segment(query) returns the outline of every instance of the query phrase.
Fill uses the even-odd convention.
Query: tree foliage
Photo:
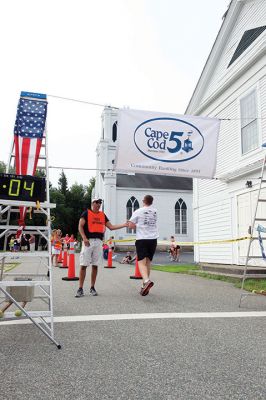
[[[76,236],[78,232],[78,224],[81,213],[86,209],[90,207],[91,201],[91,194],[95,184],[95,178],[91,178],[88,186],[76,183],[69,188],[68,187],[67,177],[62,170],[58,182],[58,188],[54,187],[50,184],[50,202],[56,204],[56,208],[51,210],[51,215],[55,218],[52,222],[52,228],[58,228],[62,230],[64,234],[68,233],[69,235],[73,233]],[[44,214],[36,213],[32,213],[30,218],[30,214],[27,212],[26,221],[26,225],[41,225],[45,224],[46,218]],[[0,173],[5,172],[6,170],[6,164],[0,160]],[[36,176],[42,177],[46,176],[43,170],[36,171]],[[16,225],[16,221],[19,216],[17,215],[13,215],[12,224]]]
[[[56,208],[51,210],[51,214],[55,218],[52,224],[53,228],[59,228],[65,233],[77,235],[78,229],[78,224],[81,213],[91,205],[91,194],[95,184],[95,178],[91,178],[88,186],[75,183],[68,190],[67,178],[62,170],[58,183],[58,188],[50,187],[50,200],[52,203],[56,203]]]
[[[67,178],[63,170],[62,169],[58,183],[59,190],[65,197],[68,191],[68,187]]]
[[[5,173],[6,171],[6,164],[2,161],[0,161],[0,173]]]

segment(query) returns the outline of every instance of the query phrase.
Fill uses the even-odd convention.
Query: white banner
[[[172,176],[180,176],[202,178],[213,178],[215,173],[216,167],[217,144],[220,125],[220,119],[184,115],[168,114],[156,112],[123,109],[119,110],[118,127],[118,142],[115,168],[117,172],[158,174]]]

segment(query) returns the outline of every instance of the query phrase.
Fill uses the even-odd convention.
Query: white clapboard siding
[[[232,235],[230,219],[231,219],[231,207],[230,198],[221,202],[200,208],[198,214],[198,218],[200,229],[198,237],[199,241],[203,241],[227,239],[231,239]],[[224,243],[217,245],[203,245],[199,246],[200,262],[210,262],[230,264],[232,261],[232,244]]]
[[[261,26],[265,25],[266,5],[266,0],[255,0],[251,1],[243,2],[243,7],[238,18],[237,22],[234,27],[228,40],[224,45],[223,51],[219,58],[219,61],[213,73],[212,77],[209,81],[209,83],[205,90],[204,95],[201,101],[202,103],[206,99],[219,87],[225,83],[227,78],[226,73],[228,69],[228,65],[245,31]],[[266,34],[264,30],[262,35]]]
[[[260,93],[260,101],[261,113],[261,117],[262,119],[260,120],[262,136],[262,142],[265,143],[266,141],[266,74],[265,72],[265,76],[261,79],[259,83]]]
[[[245,31],[261,26],[266,25],[266,0],[241,1],[232,0],[225,21],[207,62],[207,77],[203,75],[193,95],[188,108],[188,112],[228,119],[221,122],[218,144],[216,176],[219,180],[194,180],[193,207],[194,205],[195,237],[197,241],[207,240],[224,239],[246,236],[254,214],[254,207],[256,203],[257,178],[260,174],[258,170],[248,172],[249,166],[258,165],[258,161],[262,160],[265,152],[260,143],[266,143],[266,66],[265,57],[256,45],[264,42],[266,35],[265,30],[247,50],[228,68],[229,63]],[[251,91],[256,89],[258,109],[258,121],[259,143],[258,148],[242,156],[241,147],[240,99]],[[235,243],[196,246],[196,260],[200,262],[220,263],[229,264],[234,263],[243,264],[247,250],[248,241]],[[253,244],[251,255],[260,255],[258,243]],[[253,187],[249,190],[245,186],[246,180],[253,180]],[[264,204],[259,206],[259,211],[265,218],[266,208]],[[253,57],[253,64],[250,63],[247,69],[244,68],[249,57]],[[257,50],[260,57],[256,57]]]
[[[203,205],[206,198],[209,199],[211,195],[215,195],[216,196],[219,192],[223,193],[226,187],[226,184],[218,180],[212,180],[206,179],[202,180],[196,180],[198,181],[194,183],[199,186],[198,187],[198,199],[202,201],[199,201],[198,205],[202,205],[201,204],[203,200]]]
[[[239,97],[235,99],[226,101],[231,101],[228,105],[224,106],[221,115],[228,117],[229,121],[225,120],[221,121],[221,126],[219,135],[217,155],[217,161],[216,176],[218,177],[237,169],[241,168],[258,160],[263,158],[264,151],[263,150],[259,153],[255,152],[251,152],[248,156],[241,157],[241,134],[239,120]],[[262,136],[262,143],[266,143],[266,120],[264,116],[266,115],[266,76],[259,80],[258,88],[259,87],[258,97],[259,99],[259,111],[258,126]],[[210,195],[215,194],[226,189],[226,184],[222,182],[213,180],[198,180],[198,189],[199,197],[204,203],[204,198],[209,198]],[[236,97],[239,92],[235,95]]]
[[[238,114],[238,104],[237,100],[232,100],[230,104],[224,107],[223,111],[221,112],[222,116],[227,116],[225,117],[232,120],[222,120],[221,123],[219,136],[217,158],[217,168],[216,173],[218,177],[221,174],[225,173],[229,170],[231,170],[238,155],[237,151],[239,147],[239,121],[235,118]]]

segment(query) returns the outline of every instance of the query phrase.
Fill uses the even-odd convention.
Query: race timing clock
[[[24,175],[6,174],[0,173],[0,199],[9,200],[34,201],[33,202],[39,201],[42,202],[46,200],[46,183],[45,178],[34,177],[29,175]]]

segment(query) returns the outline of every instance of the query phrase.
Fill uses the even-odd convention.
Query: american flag
[[[22,175],[34,175],[36,170],[38,160],[45,128],[47,109],[47,104],[46,95],[44,94],[21,92],[21,96],[18,104],[17,113],[14,131],[15,149],[15,157],[16,173]],[[22,208],[20,214],[20,223],[24,223],[25,217],[26,209]]]

